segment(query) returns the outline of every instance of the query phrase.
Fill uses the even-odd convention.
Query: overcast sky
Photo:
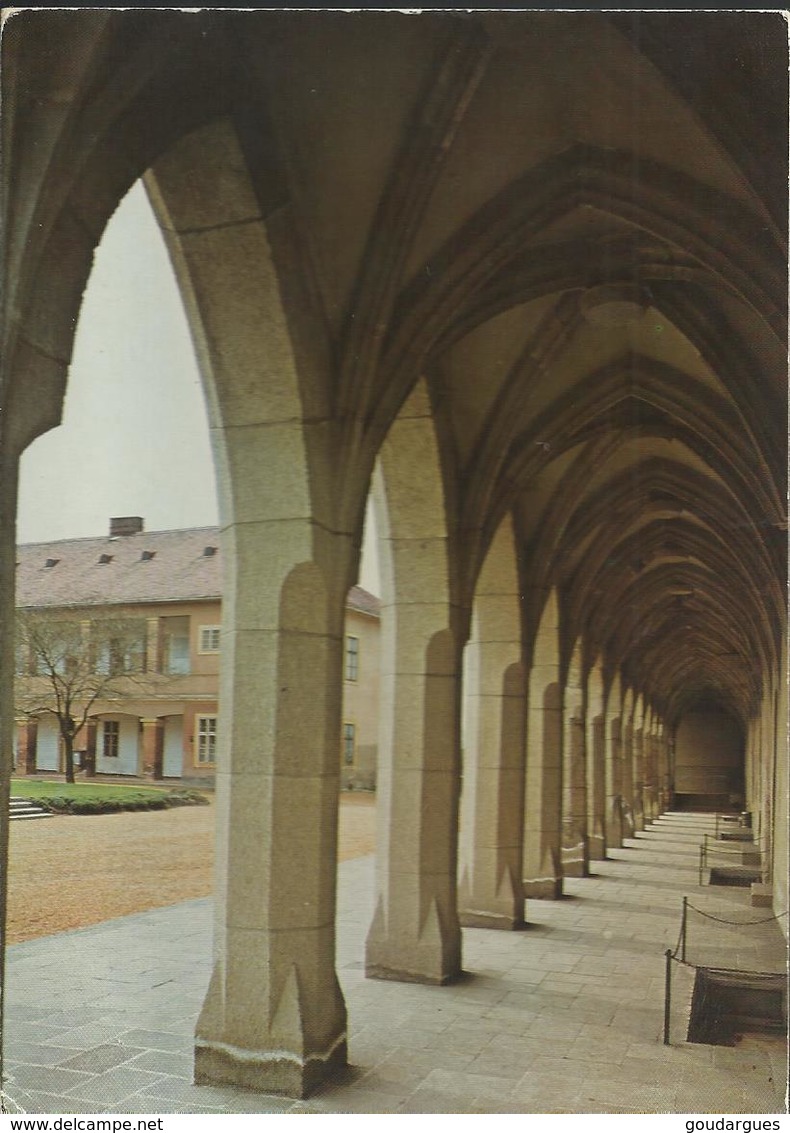
[[[22,457],[17,539],[21,543],[105,534],[110,516],[143,515],[147,531],[217,524],[218,518],[214,474],[203,395],[186,320],[167,253],[142,185],[136,184],[109,222],[99,248],[82,305],[61,426],[35,441]],[[362,571],[362,585],[379,593],[375,554],[367,546]]]

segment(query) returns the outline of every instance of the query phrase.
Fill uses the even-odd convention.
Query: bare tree
[[[16,709],[31,718],[49,714],[55,718],[64,749],[66,782],[73,783],[75,741],[99,701],[116,698],[128,692],[130,685],[144,669],[145,645],[143,625],[139,620],[103,617],[88,620],[62,614],[37,611],[17,611],[17,666]]]

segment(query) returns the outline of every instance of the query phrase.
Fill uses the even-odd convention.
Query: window
[[[346,641],[346,650],[345,679],[349,681],[356,681],[358,678],[359,666],[359,638],[352,636],[347,636]]]
[[[163,618],[163,668],[166,673],[173,675],[185,675],[190,673],[190,622],[188,617],[184,616]]]
[[[119,728],[120,726],[118,721],[107,720],[103,722],[102,747],[102,753],[105,758],[118,758],[119,752]]]
[[[218,625],[209,625],[205,626],[201,626],[199,632],[199,653],[216,653],[220,651],[220,631],[221,627]]]
[[[343,724],[343,762],[346,766],[354,764],[355,754],[355,724],[347,722]]]
[[[217,721],[217,716],[201,715],[196,718],[197,727],[196,731],[197,737],[197,764],[215,764],[216,753]]]

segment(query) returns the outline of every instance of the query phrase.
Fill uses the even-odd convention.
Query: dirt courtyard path
[[[62,816],[39,821],[11,822],[8,907],[8,943],[14,943],[96,923],[100,921],[211,894],[213,883],[214,837],[214,805],[209,806],[91,816]],[[339,857],[340,861],[372,853],[375,847],[375,797],[366,793],[346,793],[341,796],[339,832]]]

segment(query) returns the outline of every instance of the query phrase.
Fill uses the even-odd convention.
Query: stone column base
[[[444,986],[458,981],[464,974],[460,968],[456,971],[449,973],[437,975],[427,972],[421,972],[385,966],[381,964],[368,962],[365,968],[365,978],[422,984],[436,986]]]
[[[284,1095],[296,1098],[306,1098],[324,1082],[347,1064],[347,1043],[345,1034],[340,1036],[327,1052],[302,1058],[289,1051],[253,1051],[223,1043],[197,1039],[195,1047],[194,1064],[194,1081],[196,1085],[231,1085],[263,1093]]]
[[[463,911],[459,911],[459,923],[464,927],[495,929],[509,931],[517,931],[524,928],[526,924],[525,919],[498,913],[481,911],[477,912],[471,910]]]
[[[583,878],[589,876],[589,865],[586,860],[579,858],[573,858],[567,859],[563,858],[563,875],[566,877]]]
[[[559,899],[563,896],[563,882],[562,878],[555,878],[535,879],[536,880],[525,879],[523,883],[524,889],[525,898],[548,899],[554,900]]]
[[[365,973],[368,978],[437,985],[443,985],[456,981],[462,974],[461,934],[456,911],[440,917],[438,900],[434,898],[428,915],[418,935],[405,926],[401,931],[393,931],[387,923],[383,902],[379,902],[367,937]]]
[[[589,837],[588,848],[589,856],[590,860],[600,861],[606,859],[606,843],[604,837],[600,835],[592,835]]]

